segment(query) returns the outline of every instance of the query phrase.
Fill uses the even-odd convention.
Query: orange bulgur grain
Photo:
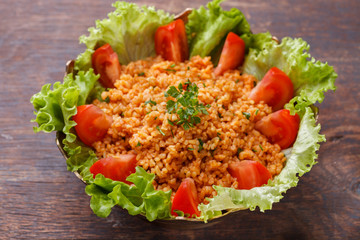
[[[174,68],[173,62],[163,61],[161,57],[151,58],[134,62],[122,67],[122,72],[120,78],[115,84],[115,88],[102,93],[102,99],[109,97],[110,103],[95,100],[94,104],[100,107],[107,114],[113,116],[113,123],[104,140],[94,143],[97,156],[101,158],[110,155],[117,155],[129,153],[137,153],[137,165],[142,167],[147,171],[156,175],[154,185],[156,189],[163,190],[173,189],[173,195],[183,179],[187,177],[194,179],[197,189],[200,202],[204,202],[206,197],[213,197],[216,193],[211,185],[220,185],[226,187],[237,187],[238,183],[227,171],[229,163],[240,160],[255,160],[266,166],[272,176],[279,174],[282,169],[286,159],[279,146],[269,143],[265,137],[254,129],[255,122],[272,112],[270,107],[262,103],[256,104],[247,97],[257,81],[253,76],[244,74],[237,70],[226,71],[223,76],[215,77],[213,73],[213,66],[209,57],[202,58],[197,56],[183,63],[177,63]],[[189,80],[199,87],[198,99],[200,103],[211,105],[208,109],[209,115],[200,115],[201,123],[186,131],[180,126],[172,126],[166,119],[173,121],[177,119],[176,114],[167,114],[164,92],[171,86],[176,86]],[[200,138],[203,143],[203,149],[199,151]],[[157,104],[144,104],[150,99]],[[248,120],[243,113],[251,114]],[[160,133],[159,129],[166,135]]]

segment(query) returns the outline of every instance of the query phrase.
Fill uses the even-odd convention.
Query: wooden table
[[[286,36],[301,37],[310,43],[312,56],[334,66],[339,76],[336,84],[338,88],[336,93],[328,92],[325,101],[321,104],[319,121],[322,126],[322,133],[327,136],[327,142],[320,145],[318,163],[311,172],[302,177],[298,187],[289,190],[281,202],[274,205],[272,210],[265,213],[244,211],[229,216],[216,225],[200,229],[169,229],[129,215],[123,211],[114,211],[106,220],[95,216],[89,206],[89,198],[84,192],[84,185],[71,173],[67,171],[65,162],[55,144],[55,134],[34,134],[32,128],[33,108],[29,101],[30,97],[39,90],[43,84],[62,80],[65,62],[84,50],[84,46],[78,45],[78,37],[86,32],[96,19],[104,18],[111,9],[111,0],[99,1],[12,0],[1,0],[0,5],[0,114],[0,239],[108,239],[112,238],[129,239],[300,239],[360,239],[360,95],[358,90],[360,82],[360,4],[359,0],[285,1],[240,1],[230,0],[222,4],[224,8],[236,7],[242,10],[250,22],[254,32],[268,31],[280,38]],[[187,7],[197,7],[204,4],[204,0],[169,1],[163,0],[135,1],[141,4],[146,3],[176,14]]]

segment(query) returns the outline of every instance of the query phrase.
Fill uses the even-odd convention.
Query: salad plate
[[[140,7],[135,4],[123,2],[116,2],[114,12],[110,13],[107,19],[96,21],[96,27],[89,28],[90,35],[80,37],[80,42],[85,43],[88,48],[75,59],[67,62],[64,82],[45,85],[40,92],[34,95],[31,100],[36,111],[34,120],[39,126],[34,128],[35,132],[56,132],[56,143],[67,163],[68,170],[73,172],[82,181],[86,184],[86,192],[91,198],[90,205],[95,214],[101,217],[107,217],[114,206],[119,206],[127,210],[130,215],[138,215],[142,218],[162,224],[182,225],[194,228],[216,224],[229,214],[247,209],[264,211],[271,210],[273,204],[280,201],[288,189],[296,186],[301,176],[310,171],[316,160],[320,142],[326,139],[320,133],[320,126],[317,122],[318,106],[324,99],[324,93],[329,90],[335,90],[335,80],[337,75],[329,64],[314,60],[309,53],[309,46],[303,39],[287,37],[279,40],[267,32],[253,34],[245,17],[238,9],[224,10],[220,7],[221,0],[215,0],[207,4],[207,8],[187,9],[175,16],[147,6]],[[74,128],[76,124],[73,120],[79,106],[91,103],[97,99],[104,101],[100,96],[105,89],[98,82],[99,75],[95,74],[91,59],[94,51],[108,43],[118,55],[120,64],[124,66],[129,63],[156,55],[152,38],[157,28],[177,19],[181,19],[185,24],[190,56],[210,57],[218,60],[228,32],[235,32],[246,42],[246,52],[244,61],[238,69],[243,73],[253,75],[259,82],[270,68],[276,67],[284,71],[289,77],[294,85],[294,97],[283,107],[292,114],[300,115],[299,129],[296,140],[292,146],[283,150],[287,161],[280,173],[264,185],[250,189],[240,189],[218,186],[213,186],[218,195],[197,206],[201,213],[198,217],[176,216],[170,214],[171,201],[170,194],[160,190],[149,189],[155,176],[138,167],[130,179],[134,180],[132,185],[110,179],[100,174],[95,176],[89,169],[98,160],[93,149],[80,141]],[[118,26],[126,26],[126,31]],[[136,191],[137,196],[130,195]]]

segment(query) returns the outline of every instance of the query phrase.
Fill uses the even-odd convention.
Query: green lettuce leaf
[[[171,203],[170,199],[171,191],[167,191],[167,192],[155,190],[152,184],[155,177],[155,174],[150,174],[140,167],[137,167],[135,173],[130,175],[126,180],[135,184],[130,186],[131,185],[121,182],[113,181],[104,177],[103,175],[98,174],[92,184],[88,185],[86,188],[86,193],[92,197],[90,205],[95,214],[101,217],[107,217],[110,213],[113,206],[118,205],[125,209],[127,209],[130,215],[144,214],[149,221],[153,221],[156,219],[161,219],[170,218],[170,213]]]
[[[317,156],[316,152],[319,148],[319,142],[325,141],[325,137],[319,134],[320,129],[320,125],[316,125],[314,114],[310,107],[306,107],[305,113],[302,118],[297,139],[292,148],[290,157],[288,158],[285,166],[279,175],[277,176],[265,186],[261,187],[257,187],[249,190],[238,190],[231,188],[227,188],[219,186],[214,186],[215,189],[218,195],[213,198],[209,199],[209,204],[200,204],[199,209],[202,213],[201,217],[205,222],[217,215],[221,215],[221,210],[248,209],[255,210],[258,206],[261,212],[271,209],[274,202],[279,202],[283,195],[288,189],[297,185],[300,176],[309,171],[315,163]]]
[[[220,7],[220,3],[224,0],[215,0],[207,4],[208,11],[202,6],[198,9],[192,11],[192,12],[188,17],[188,22],[186,25],[186,31],[188,38],[190,57],[200,55],[201,57],[210,56],[214,59],[216,58],[228,33],[231,31],[239,35],[250,33],[250,26],[242,12],[240,10],[233,8],[229,11],[225,11]]]
[[[155,11],[154,7],[140,7],[134,3],[120,2],[115,2],[113,5],[116,9],[112,12],[108,14],[108,18],[106,19],[96,21],[96,27],[89,28],[90,36],[80,36],[80,43],[86,44],[88,50],[87,50],[77,58],[75,65],[75,69],[86,70],[91,66],[91,54],[94,49],[107,43],[109,43],[118,56],[120,64],[126,64],[130,62],[155,55],[154,35],[157,28],[162,25],[165,25],[173,20],[173,16],[170,15],[161,10]]]
[[[243,68],[244,72],[255,76],[259,81],[271,67],[276,66],[287,74],[293,82],[296,97],[290,101],[290,105],[295,105],[296,101],[296,109],[300,110],[307,106],[311,105],[317,102],[321,103],[324,98],[324,92],[336,89],[335,84],[335,79],[338,77],[333,68],[326,63],[322,63],[319,61],[315,61],[308,52],[310,47],[302,38],[294,39],[287,37],[283,39],[279,45],[276,41],[269,40],[269,36],[261,35],[254,35],[253,39],[259,43],[257,48],[250,49],[249,53],[244,63]]]
[[[77,110],[77,105],[85,104],[87,98],[99,76],[94,74],[92,69],[86,72],[81,71],[74,77],[72,73],[65,76],[63,83],[57,82],[54,83],[51,90],[51,84],[44,85],[39,93],[34,94],[30,100],[30,102],[34,105],[36,118],[31,121],[38,123],[38,127],[34,127],[34,132],[45,131],[43,132],[61,131],[66,134],[66,140],[70,142],[75,141],[76,136],[69,130],[77,124],[70,118],[75,115]]]

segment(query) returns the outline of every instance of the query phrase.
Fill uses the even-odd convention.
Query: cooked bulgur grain
[[[169,61],[163,61],[161,57],[151,58],[134,62],[122,67],[122,73],[114,88],[102,93],[102,99],[109,98],[109,103],[97,101],[93,102],[113,118],[113,122],[105,139],[94,144],[98,158],[114,155],[133,153],[137,154],[137,164],[149,172],[157,174],[154,184],[156,189],[167,190],[172,189],[174,194],[183,179],[190,176],[195,181],[200,202],[204,202],[206,197],[214,196],[215,190],[210,186],[215,185],[237,188],[237,180],[231,176],[227,170],[229,163],[245,159],[258,161],[267,167],[273,176],[279,174],[286,159],[279,146],[270,144],[264,136],[254,129],[254,123],[263,117],[271,113],[271,108],[265,104],[257,104],[248,99],[248,95],[256,83],[256,79],[250,75],[242,74],[237,70],[227,71],[224,75],[216,78],[213,73],[213,66],[209,57],[201,58],[197,56],[188,61],[174,65]],[[198,99],[200,103],[209,104],[208,115],[200,114],[201,123],[185,131],[181,126],[173,125],[168,120],[174,121],[178,119],[178,115],[167,113],[165,91],[171,86],[176,86],[189,80],[199,87]]]

